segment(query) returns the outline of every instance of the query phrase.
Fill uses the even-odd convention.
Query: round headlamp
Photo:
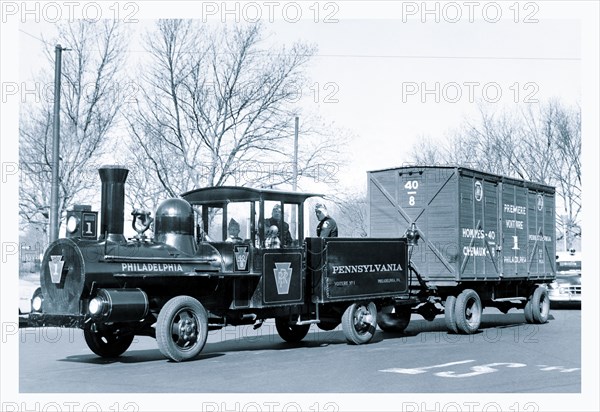
[[[75,216],[70,216],[67,221],[67,231],[70,233],[75,233],[79,226],[79,219]]]
[[[42,303],[43,301],[41,296],[39,295],[38,295],[34,297],[31,303],[33,311],[37,312],[41,312],[42,307]]]
[[[91,299],[89,303],[88,308],[90,315],[94,316],[98,316],[102,314],[104,307],[105,302],[102,298],[98,296],[92,299]]]

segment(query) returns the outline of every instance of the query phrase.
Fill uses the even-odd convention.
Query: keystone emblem
[[[65,262],[62,259],[62,255],[50,255],[51,260],[48,262],[51,278],[53,283],[60,283],[61,280],[63,267]]]
[[[247,258],[249,253],[248,251],[248,247],[237,247],[234,252],[236,260],[238,270],[245,271],[246,269],[247,262]]]
[[[274,274],[276,282],[277,290],[278,294],[280,295],[289,293],[290,283],[293,270],[290,267],[292,262],[276,262],[275,265]]]

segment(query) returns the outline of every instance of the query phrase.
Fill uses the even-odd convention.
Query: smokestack
[[[99,172],[102,183],[101,214],[100,239],[110,240],[116,242],[126,242],[125,238],[123,234],[124,222],[124,186],[129,170],[120,166],[112,165],[108,165],[100,167]]]

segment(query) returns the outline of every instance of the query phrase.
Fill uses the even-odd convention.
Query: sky
[[[317,44],[318,52],[306,69],[312,88],[303,92],[303,104],[306,111],[316,113],[354,137],[343,146],[349,157],[338,165],[336,177],[342,187],[365,187],[367,171],[400,166],[409,159],[410,148],[424,136],[441,141],[464,121],[475,118],[479,103],[500,111],[541,104],[550,99],[558,99],[567,104],[581,104],[583,109],[584,176],[598,177],[598,3],[590,1],[466,2],[232,2],[220,2],[168,2],[122,2],[94,3],[78,2],[26,3],[2,2],[1,53],[2,110],[0,119],[2,152],[2,218],[3,272],[15,271],[18,262],[10,258],[10,246],[16,244],[18,190],[15,169],[17,154],[19,102],[32,98],[27,92],[34,75],[45,62],[40,37],[52,37],[54,23],[60,18],[111,18],[117,16],[128,21],[136,31],[153,19],[161,17],[197,18],[210,23],[245,21],[252,22],[260,15],[273,44],[289,44],[298,40]],[[584,232],[584,258],[592,273],[598,273],[598,181],[588,177],[584,182],[584,226],[597,229]],[[2,321],[16,304],[5,292],[16,286],[4,275],[2,280]],[[586,335],[597,340],[597,331],[582,330],[585,351],[593,365],[598,365],[598,357],[585,350]],[[589,318],[597,313],[598,303],[584,314],[597,328],[597,321]],[[572,400],[583,408],[586,404],[583,396]],[[590,281],[590,289],[598,290],[598,278]],[[535,399],[541,405],[551,406],[544,398]],[[7,392],[16,394],[14,386],[8,385]],[[9,352],[19,345],[9,342]],[[3,349],[2,364],[7,360]]]
[[[409,160],[411,146],[424,137],[441,141],[466,120],[476,118],[478,107],[483,103],[492,111],[514,110],[519,107],[538,106],[555,97],[569,105],[581,102],[582,22],[567,15],[562,18],[543,19],[546,8],[529,4],[492,6],[493,2],[470,7],[455,2],[445,6],[435,2],[427,6],[410,2],[398,5],[393,2],[385,3],[395,18],[390,18],[377,7],[354,1],[348,11],[345,3],[326,2],[316,6],[311,3],[297,7],[264,6],[269,3],[251,2],[223,7],[219,2],[195,8],[198,18],[212,24],[254,21],[259,12],[265,26],[265,45],[288,46],[297,41],[315,44],[319,50],[307,66],[308,85],[302,92],[302,106],[305,113],[319,116],[341,135],[351,137],[344,145],[345,158],[330,169],[343,187],[362,188],[366,184],[366,171],[399,166]],[[52,22],[31,20],[21,24],[18,34],[20,49],[19,56],[21,81],[26,85],[31,83],[35,74],[49,65],[43,54],[44,47],[52,52],[53,46],[39,40],[53,38],[54,26]],[[153,21],[141,18],[143,8],[136,11],[131,28],[127,70],[135,72],[146,54],[139,42],[139,34],[149,28]],[[316,182],[304,181],[304,190],[327,189]],[[121,17],[132,14],[136,9],[122,7]],[[373,14],[367,18],[357,18],[351,11],[361,14]],[[302,143],[302,117],[300,123],[300,146]],[[298,14],[305,18],[296,21]]]

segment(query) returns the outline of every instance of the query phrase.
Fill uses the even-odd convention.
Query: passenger
[[[266,220],[266,224],[271,227],[272,226],[276,226],[279,232],[280,227],[279,226],[281,221],[282,211],[280,204],[276,204],[272,210],[272,217]],[[289,228],[289,224],[284,221],[283,224],[283,239],[281,239],[284,247],[288,247],[292,245],[293,241]]]
[[[265,247],[269,249],[273,249],[280,248],[281,246],[281,242],[278,236],[278,231],[279,233],[278,227],[275,225],[271,225],[266,232],[265,245]]]
[[[322,238],[329,237],[338,237],[338,230],[336,221],[331,217],[329,215],[326,207],[324,204],[318,203],[315,207],[315,212],[318,219],[319,219],[319,223],[316,230],[317,236]]]
[[[240,230],[240,226],[238,222],[234,219],[233,218],[229,220],[228,229],[228,237],[225,242],[240,242],[244,240],[239,236]]]

